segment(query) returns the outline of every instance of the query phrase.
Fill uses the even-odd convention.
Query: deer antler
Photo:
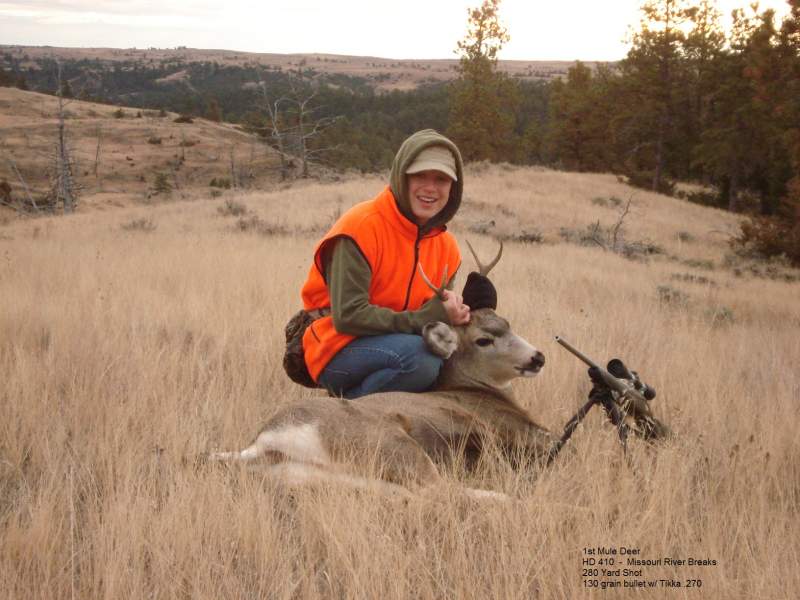
[[[444,300],[444,292],[448,279],[448,267],[449,266],[445,265],[441,284],[438,288],[432,283],[425,273],[421,263],[418,263],[418,268],[421,275],[424,281],[433,292],[442,300]]]
[[[503,248],[503,243],[501,239],[500,243],[500,247],[498,252],[496,256],[488,265],[484,265],[478,258],[476,253],[468,240],[466,242],[469,249],[474,259],[478,266],[479,273],[485,277],[498,262],[502,256]]]

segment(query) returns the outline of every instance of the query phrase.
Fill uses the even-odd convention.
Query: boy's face
[[[418,225],[423,225],[440,212],[446,205],[449,199],[450,191],[453,181],[447,174],[436,170],[428,170],[407,175],[407,184],[411,210]]]

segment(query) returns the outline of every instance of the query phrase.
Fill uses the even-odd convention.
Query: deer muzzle
[[[532,376],[538,374],[545,364],[545,358],[544,354],[537,350],[533,354],[528,363],[521,367],[518,367],[519,372],[524,376]]]

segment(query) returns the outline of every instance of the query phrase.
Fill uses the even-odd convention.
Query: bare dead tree
[[[305,178],[309,177],[309,169],[311,165],[316,163],[319,156],[331,151],[333,147],[317,147],[312,149],[312,142],[326,129],[334,124],[341,117],[329,117],[315,118],[315,113],[320,109],[311,104],[317,93],[314,91],[306,95],[296,94],[292,100],[296,108],[297,121],[296,127],[297,133],[298,155],[302,165],[301,176]]]
[[[232,189],[237,189],[237,174],[235,160],[235,145],[231,145],[229,150],[230,164],[230,173],[231,185]]]
[[[623,210],[621,211],[615,224],[604,232],[599,220],[592,225],[589,230],[588,239],[602,248],[616,253],[620,252],[624,244],[622,237],[622,230],[625,218],[630,212],[632,198],[629,198]]]
[[[97,130],[97,140],[95,157],[94,166],[94,175],[97,180],[98,177],[98,171],[99,159],[101,151],[102,130],[99,124]]]
[[[73,175],[74,165],[68,143],[65,122],[65,108],[71,101],[65,101],[62,92],[62,72],[60,60],[56,59],[57,71],[58,123],[53,172],[51,176],[51,194],[56,205],[62,205],[64,213],[68,214],[73,212],[77,203],[77,187]]]
[[[291,157],[289,156],[285,147],[285,136],[283,130],[282,105],[287,99],[283,96],[273,99],[270,95],[265,81],[260,80],[259,85],[262,95],[262,105],[266,113],[267,122],[264,131],[265,136],[270,140],[268,143],[272,149],[277,152],[280,162],[280,170],[281,182],[288,178],[291,162]]]
[[[288,179],[295,160],[301,163],[301,177],[308,177],[312,166],[318,163],[321,156],[331,151],[334,147],[320,147],[313,142],[326,129],[335,123],[341,117],[316,117],[322,107],[313,105],[318,92],[312,86],[304,85],[302,81],[292,84],[289,92],[277,98],[271,98],[266,85],[262,80],[260,84],[263,97],[263,106],[266,111],[267,123],[264,129],[270,140],[269,144],[278,154],[280,161],[281,180]]]

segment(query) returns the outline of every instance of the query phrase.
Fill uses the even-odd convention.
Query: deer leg
[[[413,497],[412,492],[403,486],[386,481],[368,478],[344,472],[337,470],[331,465],[325,467],[313,464],[290,461],[268,466],[264,471],[266,476],[282,485],[291,488],[301,488],[321,484],[336,485],[356,490],[375,491],[389,496],[406,498]]]

